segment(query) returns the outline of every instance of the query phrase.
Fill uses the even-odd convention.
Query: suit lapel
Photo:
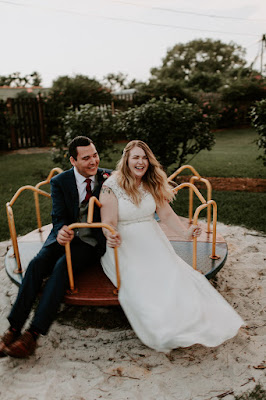
[[[103,180],[104,182],[103,175],[102,171],[99,171],[98,169],[96,176],[96,180],[97,182],[92,193],[95,197],[99,198],[100,191],[102,186]]]
[[[77,186],[75,177],[74,173],[74,169],[72,168],[73,169],[69,170],[69,174],[67,183],[68,191],[68,196],[69,202],[71,205],[73,209],[74,216],[74,220],[77,220],[79,215],[79,198]]]

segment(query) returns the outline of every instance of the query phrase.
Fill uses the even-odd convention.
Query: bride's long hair
[[[151,193],[154,198],[157,205],[159,206],[163,204],[165,200],[170,201],[173,199],[174,195],[167,181],[167,176],[162,167],[149,147],[145,142],[138,140],[133,140],[128,143],[124,149],[123,154],[117,165],[115,173],[117,177],[118,183],[132,199],[135,204],[139,205],[141,198],[135,179],[132,175],[128,165],[128,160],[130,155],[130,151],[135,147],[141,148],[145,153],[149,162],[148,168],[145,174],[142,178],[142,182],[145,189]]]

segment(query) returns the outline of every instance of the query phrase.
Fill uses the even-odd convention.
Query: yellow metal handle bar
[[[20,187],[14,195],[8,204],[11,206],[13,206],[13,205],[21,193],[25,190],[30,190],[34,192],[38,192],[38,193],[43,195],[47,197],[51,197],[52,196],[48,193],[42,190],[30,185],[27,185]]]
[[[71,258],[70,243],[66,243],[65,248],[68,273],[70,286],[70,290],[73,294],[76,290],[75,291],[74,281],[72,263]],[[112,234],[115,234],[116,230],[109,225],[104,223],[89,223],[83,222],[85,223],[74,223],[68,226],[69,229],[82,228],[105,228],[109,230]],[[119,291],[121,283],[120,282],[120,274],[118,258],[118,250],[116,246],[114,249],[115,264],[116,268],[117,284],[117,292]]]
[[[36,213],[37,224],[38,226],[39,232],[41,232],[42,225],[40,213],[39,197],[37,192],[34,192],[35,207]],[[57,167],[56,167],[51,170],[46,179],[46,180],[40,182],[35,185],[35,188],[39,189],[42,186],[49,183],[51,179],[57,171],[58,174],[64,171],[61,168]]]
[[[50,194],[35,187],[28,185],[27,185],[18,189],[14,196],[12,198],[10,202],[6,203],[6,206],[8,222],[13,248],[17,263],[17,268],[14,272],[18,273],[22,273],[21,263],[19,253],[18,245],[17,240],[17,236],[15,226],[14,216],[12,208],[12,206],[15,202],[21,193],[25,190],[30,190],[34,192],[36,192],[50,198]]]
[[[194,175],[199,177],[199,178],[201,177],[199,173],[190,165],[185,165],[183,166],[182,166],[176,170],[173,174],[168,177],[167,180],[170,181],[174,180],[176,176],[180,174],[184,169],[190,169],[193,173]]]
[[[196,180],[205,183],[207,190],[207,201],[210,201],[212,198],[212,188],[211,184],[207,179],[196,176],[192,176],[190,180],[190,183],[194,184],[195,179]],[[193,195],[194,193],[192,189],[190,187],[189,192],[189,219],[190,223],[192,222],[193,206]],[[211,215],[211,205],[209,205],[207,209],[207,233],[211,233],[210,225]]]
[[[92,196],[89,201],[88,214],[87,222],[90,223],[94,222],[93,221],[94,207],[95,202],[96,204],[100,209],[102,206],[102,205],[98,199],[94,196]]]
[[[11,206],[10,206],[8,202],[6,205],[7,216],[10,234],[13,247],[13,249],[17,264],[17,268],[13,271],[16,273],[22,273],[21,263],[20,258],[17,240],[17,236],[15,226],[13,211]]]
[[[206,201],[200,192],[194,184],[186,182],[187,183],[183,183],[172,189],[173,193],[177,193],[179,190],[185,188],[183,187],[187,187],[194,191],[195,193],[201,202],[204,204],[206,203]]]
[[[35,185],[36,188],[38,188],[43,185],[50,183],[51,178],[55,175],[56,171],[59,174],[64,171],[61,168],[57,167],[56,167],[52,169],[48,175],[46,179],[46,180],[40,182]]]
[[[221,256],[215,254],[216,248],[216,235],[217,215],[217,205],[215,201],[214,200],[210,200],[205,204],[200,205],[196,210],[194,214],[193,223],[195,225],[197,225],[199,213],[205,208],[211,205],[213,206],[213,229],[212,248],[212,253],[210,256],[211,259],[219,259],[220,257]],[[196,236],[193,240],[193,268],[196,269],[196,265],[197,247],[197,239]]]

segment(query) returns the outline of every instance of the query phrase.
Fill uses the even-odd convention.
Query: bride
[[[139,338],[144,344],[158,351],[167,352],[178,347],[186,347],[197,343],[207,346],[216,346],[236,335],[244,321],[217,291],[212,286],[202,274],[191,267],[176,254],[167,238],[154,218],[155,210],[161,221],[178,234],[182,233],[189,241],[194,236],[200,236],[201,229],[193,225],[188,229],[184,228],[169,204],[173,197],[172,191],[168,185],[166,175],[149,147],[143,141],[135,140],[128,143],[124,150],[115,172],[104,183],[100,196],[102,221],[114,227],[117,232],[113,235],[107,230],[103,230],[107,240],[107,250],[101,260],[104,271],[114,285],[117,285],[113,247],[118,246],[121,281],[121,287],[119,293],[119,301],[132,327]]]

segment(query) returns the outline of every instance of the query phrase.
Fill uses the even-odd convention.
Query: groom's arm
[[[58,183],[58,179],[52,179],[50,183],[51,183],[52,210],[52,217],[53,229],[55,233],[57,240],[60,245],[64,245],[68,242],[72,240],[74,236],[73,230],[70,230],[66,227],[69,223],[68,212],[66,204],[66,200],[62,186]]]

